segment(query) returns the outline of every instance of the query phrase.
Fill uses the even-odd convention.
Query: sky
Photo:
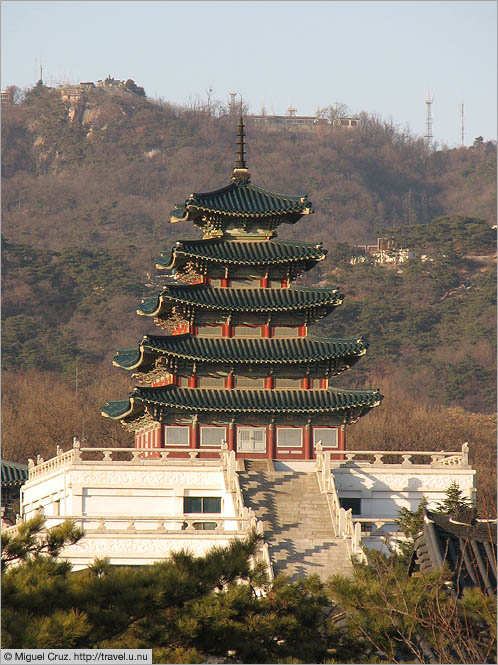
[[[1,86],[32,87],[39,78],[42,64],[44,82],[50,85],[66,81],[96,81],[109,75],[122,80],[132,78],[149,96],[182,105],[206,102],[209,89],[211,98],[227,104],[230,92],[241,94],[251,113],[284,114],[293,106],[299,115],[314,115],[317,109],[338,103],[347,105],[351,114],[366,111],[422,137],[426,130],[426,94],[432,97],[432,130],[434,140],[439,146],[456,147],[462,144],[462,103],[464,111],[464,143],[471,146],[475,137],[497,139],[497,3],[491,0],[407,1],[291,1],[133,1],[38,1],[2,0],[1,5]]]

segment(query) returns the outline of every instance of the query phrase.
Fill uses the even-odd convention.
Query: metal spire
[[[245,161],[244,140],[244,126],[242,112],[239,119],[238,128],[238,137],[237,144],[238,148],[237,153],[237,161],[236,161],[232,176],[234,178],[242,178],[249,179],[250,175],[248,171],[247,166]]]
[[[238,138],[237,142],[238,148],[238,158],[235,167],[237,169],[246,169],[245,157],[244,152],[244,126],[242,114],[239,119],[238,128]]]

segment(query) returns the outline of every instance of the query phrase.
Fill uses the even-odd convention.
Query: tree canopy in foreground
[[[467,590],[460,600],[447,591],[447,571],[409,577],[401,560],[374,555],[370,566],[356,566],[351,580],[336,576],[324,585],[316,575],[294,582],[280,575],[270,584],[261,565],[252,565],[261,538],[253,534],[245,540],[234,540],[226,547],[216,547],[200,558],[181,550],[165,561],[146,567],[115,567],[100,559],[86,570],[71,572],[71,566],[57,558],[64,542],[74,542],[82,535],[66,524],[42,540],[37,539],[43,521],[39,519],[2,543],[2,559],[5,563],[2,590],[2,647],[7,648],[153,648],[154,663],[203,663],[207,661],[229,663],[496,663],[496,602],[477,590]]]

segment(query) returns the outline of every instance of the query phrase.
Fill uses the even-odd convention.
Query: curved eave
[[[187,362],[242,365],[306,365],[342,359],[354,364],[366,353],[369,344],[360,338],[356,340],[348,340],[320,338],[322,349],[306,349],[308,338],[298,338],[299,342],[295,344],[295,340],[274,340],[233,338],[221,341],[208,338],[192,338],[189,334],[171,337],[145,336],[138,349],[119,350],[113,361],[114,365],[126,370],[145,369],[152,367],[156,358],[162,356]],[[268,347],[265,354],[258,355],[258,345]],[[192,342],[192,348],[188,348],[184,341]],[[272,346],[276,347],[273,355],[269,352]],[[213,353],[211,347],[215,347],[217,353]]]
[[[233,390],[207,389],[187,389],[170,386],[159,388],[138,388],[131,394],[129,399],[106,403],[102,410],[103,415],[117,420],[132,419],[142,413],[145,407],[151,407],[156,414],[155,419],[160,419],[162,411],[180,411],[193,413],[216,412],[239,414],[248,413],[270,414],[274,413],[287,414],[330,414],[345,413],[360,409],[362,414],[381,404],[383,397],[378,391],[300,390],[294,391],[276,390],[262,391],[238,389]]]
[[[133,370],[144,366],[148,366],[152,364],[157,356],[157,352],[149,346],[144,345],[145,338],[143,339],[138,348],[132,349],[118,350],[112,361],[114,366],[126,370]]]
[[[121,400],[107,401],[105,405],[101,407],[101,415],[115,420],[121,420],[135,416],[136,416],[143,412],[144,408],[143,403],[136,404],[136,400],[132,395],[128,400]]]
[[[255,211],[235,211],[212,208],[206,206],[194,205],[186,205],[185,216],[180,220],[174,221],[198,221],[200,218],[208,216],[251,219],[259,219],[292,216],[297,216],[296,220],[293,220],[289,223],[295,223],[301,216],[308,215],[313,213],[312,209],[299,207],[284,209],[269,210],[261,212]]]
[[[218,264],[227,265],[261,266],[270,265],[283,265],[300,262],[314,264],[325,260],[328,251],[317,245],[315,253],[295,255],[290,254],[287,256],[247,257],[215,256],[206,252],[191,250],[183,246],[179,246],[172,249],[169,255],[156,263],[156,269],[161,270],[172,270],[178,267],[184,261],[191,259],[204,261]]]
[[[137,310],[137,314],[144,316],[157,316],[167,309],[167,305],[185,305],[196,308],[219,311],[258,313],[269,312],[289,312],[323,307],[332,308],[342,305],[344,294],[337,294],[337,289],[323,289],[324,297],[315,301],[302,302],[274,303],[269,302],[258,304],[244,303],[240,305],[230,301],[220,302],[203,302],[192,297],[183,297],[179,294],[175,296],[175,290],[166,287],[165,291],[157,296],[151,296],[142,300],[141,305]],[[199,290],[204,289],[212,289],[221,296],[226,296],[225,289],[201,286]],[[242,289],[233,289],[239,291],[239,295],[245,291],[255,291],[259,294],[264,290]],[[319,294],[320,289],[305,289],[303,286],[302,291],[311,292]],[[291,287],[285,291],[297,292],[302,287]],[[268,293],[268,297],[272,298],[272,290],[267,288]]]
[[[211,192],[199,193],[192,193],[183,205],[179,205],[171,212],[170,221],[172,223],[191,220],[196,223],[206,216],[231,218],[260,219],[290,216],[297,219],[281,220],[292,223],[304,215],[314,213],[307,195],[285,195],[262,188],[252,184],[247,178],[235,180],[225,187]]]

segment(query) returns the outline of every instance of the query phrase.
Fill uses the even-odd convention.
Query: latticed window
[[[189,426],[174,426],[166,425],[164,428],[164,446],[188,446],[190,442],[190,430]]]
[[[261,337],[261,326],[253,326],[237,325],[233,327],[233,337]]]
[[[237,450],[240,452],[265,452],[266,448],[266,428],[240,427],[237,430]]]
[[[253,288],[257,286],[257,282],[248,278],[244,279],[231,279],[230,282],[230,287],[233,288]]]
[[[220,447],[222,442],[222,441],[226,440],[226,428],[219,426],[200,426],[200,445],[203,446]]]
[[[313,434],[314,446],[320,441],[323,447],[338,448],[338,428],[323,428],[313,428]]]
[[[225,380],[224,377],[208,376],[198,376],[198,387],[215,388],[224,388],[225,384]]]
[[[295,428],[277,427],[277,447],[302,447],[302,428]]]
[[[197,332],[198,336],[203,337],[222,337],[222,327],[214,325],[203,325],[198,327]]]
[[[235,382],[235,387],[238,388],[253,388],[251,389],[264,388],[265,386],[265,381],[263,378],[243,377],[236,377]]]
[[[297,389],[301,388],[301,379],[295,379],[284,377],[274,377],[274,386],[276,389],[285,388],[290,388]]]
[[[287,326],[275,326],[273,330],[274,337],[285,337],[283,338],[292,337],[298,337],[299,333],[298,334],[298,330],[294,325],[293,327]]]

